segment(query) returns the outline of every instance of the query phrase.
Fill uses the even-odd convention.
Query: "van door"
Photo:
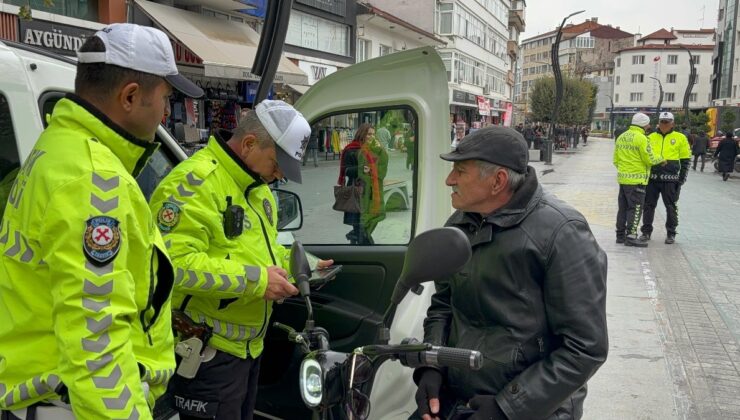
[[[299,194],[303,203],[303,227],[292,234],[313,254],[324,259],[333,259],[344,268],[335,280],[312,294],[316,323],[330,332],[332,348],[344,352],[375,341],[377,330],[402,267],[407,244],[419,232],[442,225],[452,211],[444,181],[450,167],[438,157],[450,149],[448,83],[445,66],[434,48],[422,48],[386,56],[351,66],[327,77],[309,89],[295,105],[313,126],[304,163],[302,184],[288,184],[281,187]],[[270,330],[262,362],[258,411],[282,418],[309,418],[297,390],[297,369],[300,361],[292,345],[279,330]],[[373,418],[399,418],[414,410],[411,371],[390,364],[379,373],[371,400]],[[392,327],[392,343],[408,336],[422,337],[422,323],[433,287],[427,287],[421,296],[407,297],[399,309]],[[335,185],[344,184],[359,180],[364,188],[361,214],[339,212],[333,209]],[[302,299],[289,299],[274,308],[273,320],[302,329],[307,314]],[[351,143],[359,136],[373,146],[353,150]],[[355,157],[344,161],[354,165],[342,165],[341,154],[349,147]]]

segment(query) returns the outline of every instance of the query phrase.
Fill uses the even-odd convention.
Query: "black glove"
[[[416,372],[414,376],[419,379],[417,381],[418,388],[415,397],[417,403],[419,416],[422,416],[428,414],[432,415],[433,417],[439,415],[439,413],[431,413],[431,410],[429,406],[429,400],[434,399],[439,399],[440,391],[443,381],[443,377],[440,371],[432,368],[422,368]]]
[[[475,410],[475,413],[468,420],[508,420],[507,416],[503,413],[495,399],[495,396],[487,395],[480,395],[472,398],[468,403],[469,407]]]

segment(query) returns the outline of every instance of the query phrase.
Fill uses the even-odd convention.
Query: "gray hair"
[[[519,173],[512,169],[485,161],[477,160],[479,171],[480,179],[483,179],[493,174],[500,169],[505,170],[508,175],[508,188],[513,192],[519,189],[524,182],[526,177],[526,173]]]
[[[259,119],[256,112],[252,110],[247,110],[249,111],[243,112],[237,127],[233,132],[232,138],[237,139],[242,139],[248,135],[251,134],[257,138],[259,146],[263,149],[274,145],[274,142],[269,133]]]

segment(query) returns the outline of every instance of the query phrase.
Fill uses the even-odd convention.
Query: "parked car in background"
[[[721,140],[725,138],[725,134],[722,130],[717,130],[717,134],[711,138],[709,142],[708,149],[711,151],[715,150]],[[734,137],[736,141],[740,143],[740,128],[736,128],[732,131],[734,131]]]

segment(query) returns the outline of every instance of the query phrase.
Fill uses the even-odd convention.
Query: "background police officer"
[[[48,401],[71,408],[77,419],[151,418],[150,409],[175,370],[169,301],[173,280],[172,269],[161,237],[135,178],[157,147],[153,140],[160,121],[169,113],[169,97],[174,87],[191,96],[202,96],[202,90],[178,74],[169,38],[159,30],[128,24],[113,24],[94,34],[80,49],[74,93],[56,103],[47,129],[43,132],[21,170],[9,198],[0,231],[0,356],[0,410],[16,410],[28,407],[27,418],[67,418],[71,413],[52,412],[65,409],[41,405]],[[5,411],[2,419],[16,418],[12,411]]]
[[[633,115],[631,127],[617,138],[613,157],[613,162],[617,170],[617,176],[620,187],[618,201],[618,209],[616,225],[616,242],[629,246],[646,247],[646,242],[638,240],[637,235],[645,194],[645,186],[647,185],[651,166],[659,164],[660,160],[653,155],[648,139],[645,135],[645,131],[650,125],[650,118],[641,112]]]
[[[268,183],[284,178],[301,183],[301,162],[310,134],[309,125],[300,113],[282,101],[264,101],[244,115],[234,133],[222,132],[211,137],[207,146],[179,165],[165,178],[152,196],[151,205],[177,271],[173,304],[193,320],[206,323],[213,333],[206,353],[215,354],[212,360],[202,363],[192,380],[176,375],[171,383],[180,418],[251,419],[256,399],[260,356],[263,350],[263,338],[268,328],[273,302],[297,294],[297,289],[287,280],[288,250],[277,242],[277,207]],[[329,265],[332,261],[321,261],[320,265]]]
[[[676,230],[678,223],[678,209],[677,205],[681,187],[686,181],[689,169],[691,156],[691,149],[687,138],[683,133],[673,130],[674,124],[674,115],[669,112],[662,112],[660,116],[658,130],[650,134],[648,138],[653,151],[661,160],[665,160],[666,164],[653,166],[646,191],[641,240],[646,241],[650,240],[653,229],[653,221],[658,200],[661,196],[666,209],[666,226],[667,236],[664,243],[671,244],[675,243]]]

